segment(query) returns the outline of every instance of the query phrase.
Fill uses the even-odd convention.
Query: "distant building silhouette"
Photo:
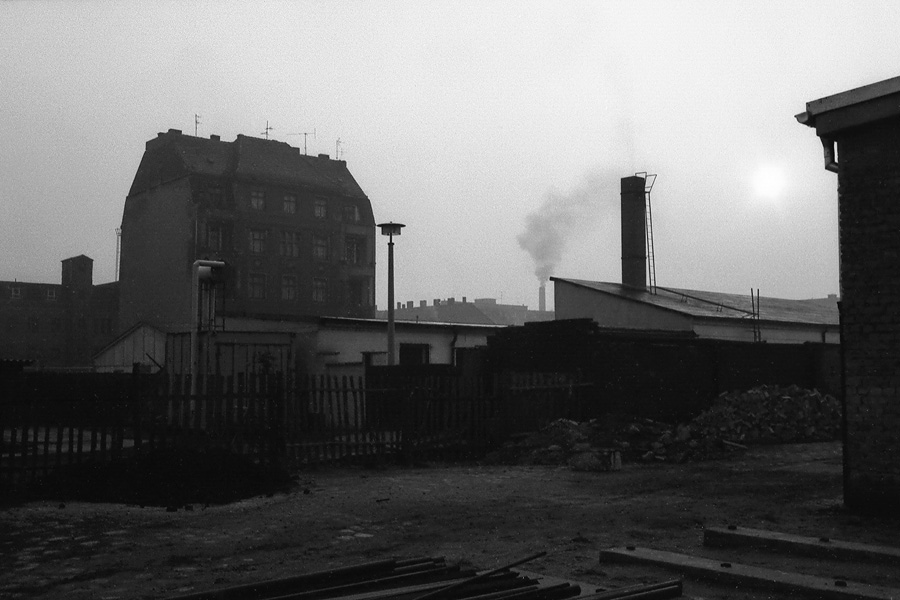
[[[370,202],[347,168],[345,161],[330,159],[327,155],[309,156],[283,142],[240,135],[232,142],[189,136],[172,129],[147,142],[146,148],[125,203],[122,221],[119,330],[124,330],[140,322],[162,327],[182,327],[190,323],[191,269],[196,259],[222,260],[227,264],[223,309],[225,316],[292,319],[319,316],[370,318],[375,316],[375,223]]]
[[[525,305],[502,304],[493,298],[479,298],[469,301],[464,296],[460,302],[454,298],[442,299],[434,299],[430,306],[424,299],[417,304],[413,302],[399,303],[395,310],[395,318],[399,320],[419,322],[496,325],[515,326],[529,322],[554,320],[554,311],[531,310]],[[383,317],[386,311],[380,311],[379,315]]]
[[[92,354],[113,339],[118,306],[118,291],[116,282],[93,286],[93,260],[81,254],[62,261],[61,284],[53,284],[7,281],[0,282],[0,359],[30,361],[34,366],[58,368],[90,367]]]

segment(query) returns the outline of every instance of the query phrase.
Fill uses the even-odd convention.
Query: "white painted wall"
[[[94,367],[99,372],[131,372],[134,364],[139,363],[143,369],[152,372],[157,372],[159,368],[156,363],[163,365],[166,361],[166,334],[152,326],[144,324],[139,326],[127,335],[97,355],[94,359]]]

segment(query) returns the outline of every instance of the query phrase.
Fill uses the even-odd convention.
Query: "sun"
[[[767,202],[774,203],[780,200],[784,192],[786,183],[784,172],[781,168],[773,165],[762,165],[756,171],[753,177],[753,185],[755,196],[759,199]]]

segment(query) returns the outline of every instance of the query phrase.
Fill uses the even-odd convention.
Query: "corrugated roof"
[[[749,294],[745,295],[682,289],[657,287],[657,293],[632,288],[615,283],[589,281],[554,277],[553,281],[565,282],[619,297],[700,318],[721,319],[751,319],[753,312],[753,303]],[[835,325],[839,323],[837,300],[822,299],[796,300],[767,297],[761,297],[759,304],[759,318],[763,321],[804,324]]]

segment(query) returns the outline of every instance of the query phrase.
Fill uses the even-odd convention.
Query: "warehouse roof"
[[[637,302],[699,318],[718,319],[752,319],[754,301],[747,295],[658,287],[655,293],[626,286],[621,284],[552,277],[553,282],[563,282]],[[759,299],[759,320],[766,321],[788,323],[824,325],[838,325],[839,318],[836,298],[797,300],[767,297]]]

